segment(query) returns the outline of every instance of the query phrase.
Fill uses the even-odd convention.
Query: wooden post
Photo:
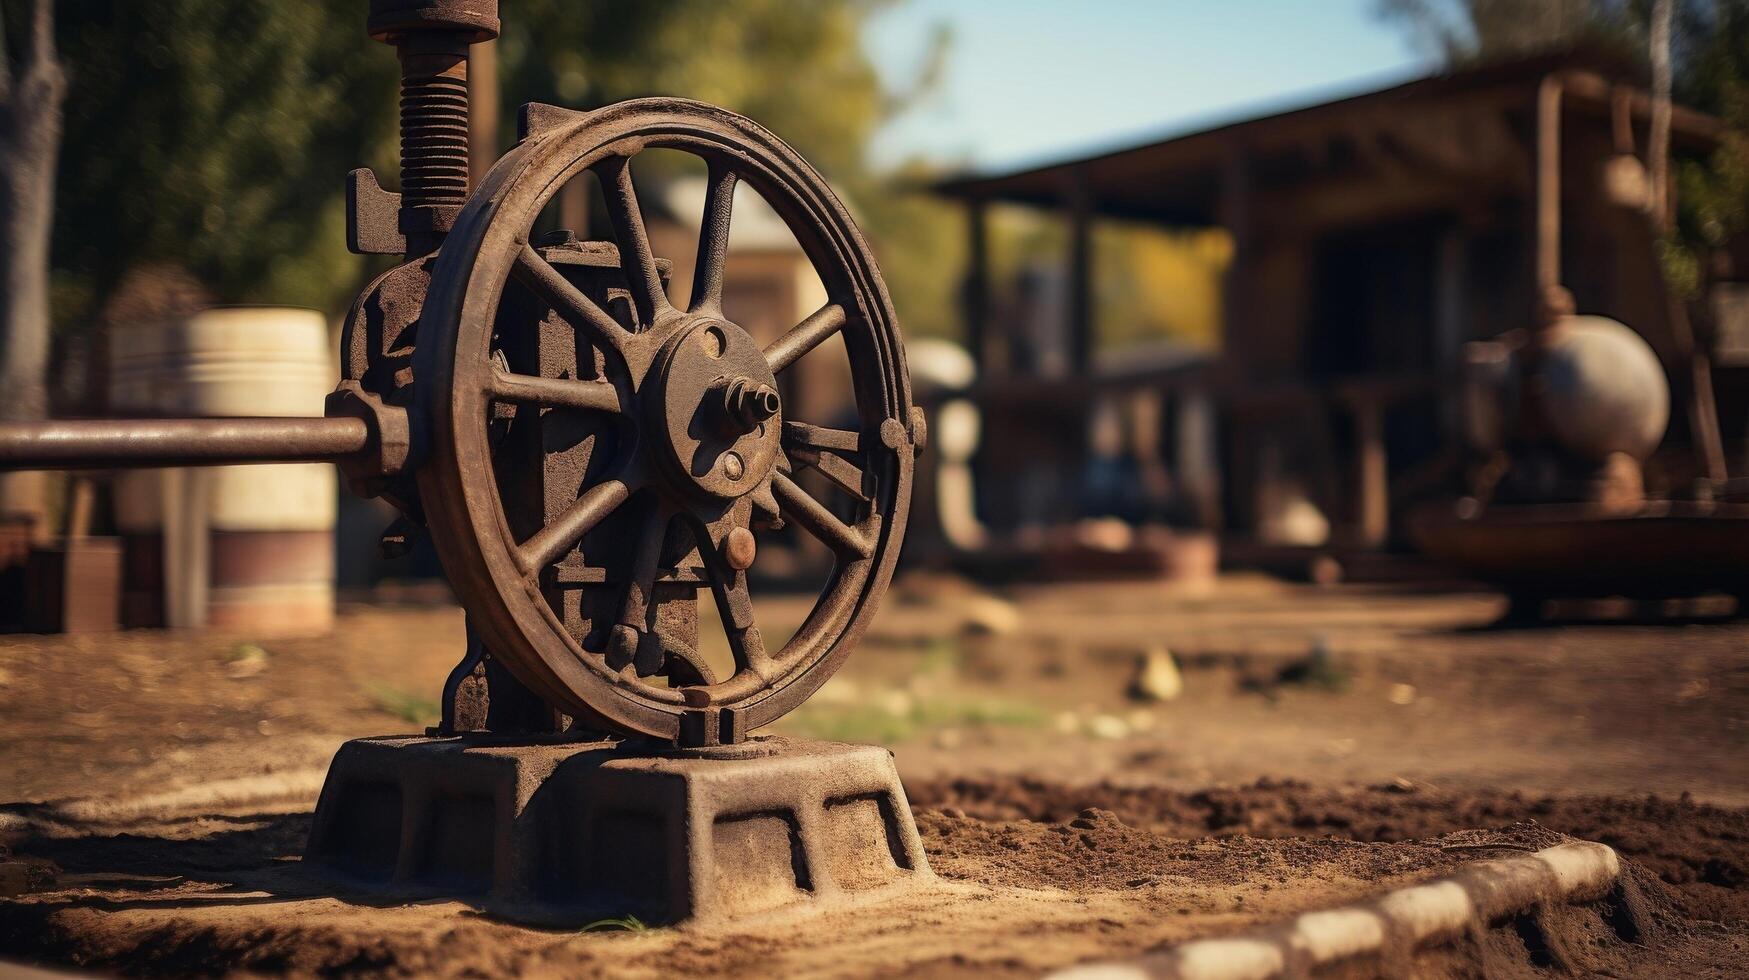
[[[1252,259],[1252,194],[1250,174],[1243,148],[1234,146],[1230,152],[1223,169],[1218,219],[1233,241],[1231,258],[1224,277],[1222,301],[1222,317],[1223,349],[1232,350],[1249,338],[1250,326],[1246,323],[1247,307],[1245,300],[1248,294],[1247,268]]]
[[[0,421],[40,421],[48,414],[51,310],[50,283],[50,245],[56,173],[62,134],[62,110],[68,82],[54,44],[53,0],[38,0],[30,7],[16,64],[9,55],[9,45],[0,43],[0,391]],[[47,535],[46,481],[41,473],[0,473],[0,517],[31,525],[34,539],[41,540]],[[8,41],[5,23],[0,23],[0,42]]]
[[[1655,236],[1667,235],[1674,210],[1673,186],[1668,177],[1672,99],[1671,44],[1672,0],[1656,0],[1653,7],[1649,52],[1654,86],[1648,142],[1650,192],[1646,204]],[[1723,484],[1728,478],[1709,357],[1696,341],[1683,299],[1667,287],[1666,292],[1672,330],[1688,362],[1688,404],[1691,432],[1699,462],[1711,481]]]
[[[469,131],[470,185],[476,185],[499,157],[500,96],[496,48],[496,40],[473,44],[470,49],[468,83],[470,108]]]
[[[194,468],[174,467],[160,470],[160,492],[164,602],[164,626],[175,629],[197,629],[206,626],[209,608],[210,566],[210,541],[209,507],[211,480],[208,471]]]
[[[980,198],[967,201],[968,265],[962,285],[962,298],[966,346],[974,359],[980,379],[996,372],[996,365],[992,364],[988,347],[989,309],[989,251],[987,206]]]
[[[1445,229],[1438,239],[1435,276],[1435,336],[1434,369],[1442,385],[1459,376],[1462,370],[1464,345],[1469,338],[1467,301],[1469,272],[1468,268],[1469,230],[1464,219],[1458,219]],[[1447,438],[1459,442],[1463,437],[1463,417],[1459,398],[1439,398],[1437,408],[1439,425]]]
[[[1561,186],[1560,173],[1561,109],[1563,94],[1561,79],[1551,75],[1540,83],[1537,97],[1535,282],[1539,307],[1546,302],[1548,291],[1561,285]],[[1539,322],[1534,325],[1539,329],[1546,325]]]
[[[1672,0],[1655,0],[1650,25],[1649,56],[1653,85],[1653,94],[1648,140],[1649,157],[1648,172],[1650,192],[1647,207],[1657,231],[1661,234],[1667,231],[1670,215],[1669,173],[1669,149],[1672,108],[1671,32],[1674,5]]]
[[[1254,244],[1251,177],[1244,146],[1235,144],[1230,147],[1223,167],[1218,216],[1231,239],[1233,251],[1223,278],[1221,320],[1223,360],[1243,377],[1250,372],[1244,357],[1245,346],[1252,340],[1253,326],[1249,323],[1248,278]],[[1258,460],[1242,448],[1263,434],[1253,419],[1229,413],[1223,444],[1218,451],[1228,486],[1224,499],[1232,505],[1226,519],[1230,529],[1257,534],[1263,512],[1262,482]]]
[[[1218,533],[1222,528],[1220,489],[1220,455],[1216,441],[1214,396],[1206,388],[1195,387],[1179,391],[1174,404],[1174,463],[1178,480],[1188,497],[1202,529]]]
[[[1091,232],[1092,210],[1091,189],[1084,169],[1075,168],[1071,173],[1068,201],[1068,215],[1070,226],[1070,240],[1068,258],[1069,293],[1068,328],[1069,353],[1071,370],[1077,374],[1085,374],[1091,366],[1094,343],[1094,318],[1091,275]]]
[[[1349,402],[1355,425],[1354,473],[1356,500],[1356,528],[1360,545],[1367,548],[1381,548],[1386,544],[1389,532],[1389,503],[1388,464],[1383,432],[1381,399],[1373,392],[1357,393]]]

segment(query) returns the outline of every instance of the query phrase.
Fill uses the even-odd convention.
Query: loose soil
[[[1546,910],[1415,961],[1421,975],[1736,976],[1749,948],[1749,625],[1723,621],[1641,624],[1581,622],[1527,630],[1495,630],[1496,596],[1298,588],[1240,579],[1200,597],[1129,587],[1016,589],[1005,606],[957,582],[903,584],[851,666],[781,728],[792,734],[894,743],[939,887],[871,909],[714,932],[659,928],[578,933],[515,927],[453,902],[398,904],[333,888],[298,865],[315,780],[343,738],[419,729],[459,645],[460,615],[447,607],[352,608],[333,636],[285,641],[238,635],[141,632],[94,638],[0,638],[0,801],[0,925],[0,959],[131,974],[641,975],[1027,975],[1090,959],[1132,955],[1183,939],[1231,932],[1442,874],[1463,863],[1576,837],[1610,844],[1625,858],[1630,891],[1579,908]],[[1140,657],[1169,648],[1183,668],[1184,695],[1164,703],[1129,694]],[[806,605],[781,597],[759,605],[768,636],[798,623]],[[1402,962],[1357,964],[1358,972],[1401,972]]]

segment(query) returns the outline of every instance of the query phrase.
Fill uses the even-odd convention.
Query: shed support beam
[[[1084,169],[1077,168],[1071,172],[1068,199],[1070,234],[1068,261],[1069,298],[1068,335],[1071,370],[1076,374],[1085,374],[1090,369],[1094,344],[1094,318],[1091,273],[1091,237],[1092,203],[1089,179]]]
[[[1252,219],[1254,202],[1249,170],[1243,149],[1233,148],[1223,169],[1219,213],[1220,224],[1225,228],[1232,240],[1232,253],[1224,279],[1222,293],[1223,336],[1229,344],[1249,340],[1249,325],[1246,321],[1246,298],[1249,294],[1250,267],[1255,257],[1252,253],[1255,242]]]
[[[1563,91],[1561,78],[1551,75],[1540,84],[1537,96],[1537,123],[1535,241],[1535,279],[1539,314],[1549,291],[1561,285],[1561,114]],[[1546,325],[1537,321],[1537,329]]]
[[[1356,530],[1359,544],[1370,549],[1383,548],[1389,536],[1389,483],[1383,421],[1383,407],[1379,399],[1372,397],[1360,397],[1351,404],[1355,428],[1354,484],[1356,507]]]
[[[977,367],[980,379],[998,372],[989,351],[989,244],[987,208],[984,201],[975,199],[967,202],[968,265],[962,287],[962,302],[966,345]]]
[[[1221,308],[1221,333],[1223,350],[1244,351],[1252,340],[1247,308],[1255,238],[1253,232],[1253,191],[1243,146],[1230,146],[1223,168],[1219,204],[1219,220],[1232,240],[1232,251],[1222,285]],[[1256,534],[1263,511],[1258,464],[1250,452],[1232,451],[1225,458],[1229,508],[1225,508],[1232,528]],[[1260,434],[1258,430],[1245,431],[1246,421],[1233,418],[1229,430],[1229,447],[1245,445]]]

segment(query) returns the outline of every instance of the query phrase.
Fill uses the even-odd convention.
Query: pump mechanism
[[[923,426],[912,400],[897,322],[869,247],[829,187],[789,146],[751,120],[707,104],[648,98],[585,112],[535,104],[521,108],[519,142],[483,175],[469,175],[469,47],[499,33],[496,0],[371,0],[366,27],[400,56],[400,192],[387,191],[368,169],[348,175],[348,243],[355,252],[402,255],[402,262],[370,283],[355,301],[341,335],[341,381],[321,418],[78,421],[0,425],[0,469],[26,469],[333,460],[356,492],[389,500],[403,515],[384,536],[385,547],[404,547],[408,534],[428,533],[469,622],[466,653],[446,688],[444,731],[584,731],[648,737],[695,746],[733,744],[797,706],[837,670],[868,624],[896,564]],[[748,183],[787,225],[825,286],[826,302],[774,342],[762,346],[723,307],[734,190]],[[709,177],[690,297],[670,297],[670,263],[653,252],[634,177],[640,153],[657,148],[700,158]],[[748,583],[762,536],[788,524],[821,541],[834,559],[811,613],[787,641],[769,642],[756,621]],[[841,429],[796,417],[781,393],[786,370],[831,337],[842,338],[852,371],[856,424]],[[579,240],[587,229],[537,235],[535,222],[564,186],[588,173],[600,184],[611,240]],[[733,661],[714,664],[700,650],[698,604],[706,594],[716,607]]]

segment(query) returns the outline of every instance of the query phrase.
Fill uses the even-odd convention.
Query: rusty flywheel
[[[831,189],[789,146],[750,120],[698,102],[647,98],[586,113],[525,105],[521,141],[470,191],[468,69],[471,45],[498,35],[496,0],[371,0],[369,34],[396,47],[401,61],[401,192],[388,192],[366,168],[348,175],[348,246],[357,253],[404,256],[360,293],[341,336],[342,380],[319,419],[78,420],[0,425],[0,470],[327,460],[338,463],[356,492],[389,500],[402,514],[381,538],[386,553],[400,552],[423,525],[468,616],[469,643],[446,691],[445,732],[553,733],[568,713],[576,726],[706,745],[736,742],[795,707],[832,675],[869,623],[896,565],[924,421],[912,401],[897,321],[869,248]],[[724,314],[728,245],[736,185],[752,188],[788,228],[824,288],[825,303],[765,344]],[[704,161],[707,187],[691,295],[683,305],[669,299],[670,263],[654,255],[632,177],[633,160],[646,150],[677,151]],[[815,539],[832,561],[811,611],[783,643],[770,641],[756,623],[747,575],[772,532]],[[784,398],[796,362],[831,339],[846,354],[855,412],[839,420],[799,418]],[[535,230],[562,187],[588,173],[601,186],[612,242]],[[728,648],[708,657],[700,640],[700,592],[712,594]],[[478,678],[505,716],[473,717],[482,700],[457,694]]]
[[[869,248],[828,186],[791,148],[752,121],[706,104],[651,98],[584,113],[529,106],[524,139],[487,174],[458,217],[432,269],[414,362],[430,450],[416,477],[426,519],[446,570],[484,645],[529,687],[585,724],[685,741],[729,742],[791,710],[830,677],[867,625],[893,572],[905,523],[921,416],[914,409],[896,320]],[[749,184],[787,224],[826,289],[825,305],[764,347],[723,314],[722,301],[734,186]],[[692,297],[676,306],[665,291],[667,262],[654,257],[630,172],[637,154],[657,147],[701,157],[709,171]],[[812,611],[787,643],[767,644],[754,618],[747,577],[762,534],[788,523],[824,543],[834,562]],[[840,334],[851,365],[857,428],[835,428],[793,418],[780,395],[779,377],[804,354]],[[589,170],[600,180],[614,243],[549,242],[534,234],[536,221],[563,185]],[[734,661],[732,670],[714,671],[696,649],[696,632],[662,612],[663,598],[705,590],[712,592]],[[824,501],[797,480],[804,467],[837,497]]]

